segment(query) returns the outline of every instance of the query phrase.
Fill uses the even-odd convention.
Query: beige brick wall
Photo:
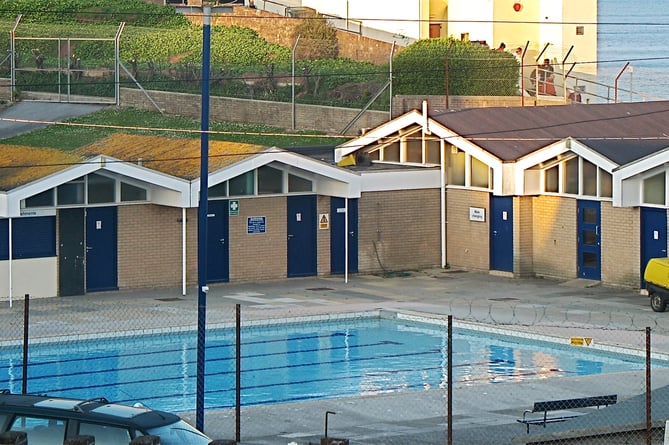
[[[317,216],[320,214],[327,214],[330,222],[328,229],[320,229],[318,219],[317,222],[317,273],[320,275],[327,275],[331,273],[330,260],[330,247],[331,225],[332,217],[330,209],[330,196],[318,196],[317,205]]]
[[[470,270],[489,271],[489,193],[477,191],[458,189],[447,189],[447,263],[454,268],[464,268]],[[470,207],[484,208],[486,213],[486,222],[470,221],[469,216]]]
[[[533,197],[515,197],[513,201],[514,215],[514,225],[513,229],[514,237],[514,275],[526,277],[534,275],[533,262],[533,244],[534,232],[533,209]]]
[[[533,213],[533,251],[534,273],[538,276],[570,278],[575,278],[577,274],[577,200],[575,199],[553,196],[540,196],[534,198]]]
[[[283,197],[275,197],[240,199],[239,216],[230,216],[229,223],[230,253],[230,281],[246,281],[285,278],[287,274],[287,198]],[[266,234],[247,234],[247,219],[251,216],[266,216]]]
[[[408,270],[438,266],[440,262],[440,226],[439,191],[430,189],[381,192],[367,192],[362,194],[359,203],[359,272],[370,272]]]
[[[182,273],[181,209],[147,204],[149,205],[127,205],[118,207],[118,285],[120,289],[180,285]]]
[[[614,208],[610,202],[601,202],[601,280],[605,283],[636,287],[640,287],[640,208]]]

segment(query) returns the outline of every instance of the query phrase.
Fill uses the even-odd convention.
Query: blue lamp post
[[[197,341],[196,390],[196,428],[203,432],[204,428],[205,370],[206,356],[205,352],[206,340],[206,301],[208,288],[207,283],[207,226],[208,204],[208,163],[209,141],[209,93],[210,59],[211,11],[210,6],[203,6],[203,35],[202,68],[201,105],[201,149],[200,172],[200,188],[198,214],[198,308]]]

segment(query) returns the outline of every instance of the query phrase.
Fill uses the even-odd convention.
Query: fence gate
[[[120,24],[114,37],[98,38],[28,37],[15,35],[21,19],[20,15],[11,31],[10,51],[11,59],[11,68],[12,102],[17,99],[16,94],[22,94],[21,100],[44,100],[75,103],[120,104],[119,89],[119,40],[125,23]]]

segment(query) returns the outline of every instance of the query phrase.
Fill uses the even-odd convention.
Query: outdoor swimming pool
[[[245,406],[445,387],[447,379],[447,332],[444,326],[372,317],[326,322],[308,322],[248,328],[242,330],[241,363],[241,403]],[[177,412],[193,411],[195,407],[196,381],[196,334],[191,332],[154,335],[144,337],[99,339],[56,344],[40,343],[30,347],[27,392],[85,398],[102,397],[122,403],[140,402],[153,408]],[[600,351],[482,333],[463,329],[453,329],[453,381],[459,385],[485,384],[553,377],[607,373],[644,369],[644,356],[618,355]],[[206,409],[231,408],[235,402],[235,341],[233,329],[207,331],[205,402]],[[22,381],[22,358],[20,346],[1,348],[0,387],[20,393]]]

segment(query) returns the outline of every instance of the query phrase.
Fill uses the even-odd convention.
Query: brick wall
[[[469,190],[449,188],[447,192],[447,241],[448,251],[447,263],[454,268],[464,268],[470,270],[489,271],[489,218],[487,217],[485,222],[470,221],[469,216],[470,207],[484,208],[489,216],[489,193]]]
[[[404,190],[385,192],[364,192],[359,201],[359,239],[359,272],[369,272],[407,270],[438,266],[440,262],[440,228],[439,190]]]
[[[534,231],[533,208],[533,197],[514,197],[514,224],[513,228],[514,244],[514,275],[526,277],[534,275],[533,264],[533,245]]]
[[[230,216],[229,223],[230,255],[230,281],[247,281],[284,278],[287,276],[287,200],[286,196],[275,197],[240,199],[239,216]],[[266,216],[266,234],[247,234],[247,218],[251,216]]]
[[[295,28],[301,23],[301,19],[282,16],[257,9],[248,8],[243,6],[233,6],[234,12],[229,15],[217,15],[212,18],[212,25],[228,26],[235,25],[255,30],[260,36],[269,42],[292,48],[295,42]],[[392,44],[379,41],[353,33],[340,30],[337,30],[339,56],[354,60],[370,62],[376,64],[385,64],[389,60]],[[201,23],[201,17],[193,17],[194,22]],[[399,50],[400,46],[396,46],[395,53]]]
[[[328,214],[330,219],[330,225],[328,229],[320,229],[317,219],[317,271],[319,275],[327,275],[331,273],[330,243],[332,214],[331,213],[331,207],[330,203],[331,199],[329,196],[318,196],[317,203],[317,216],[320,214]]]
[[[602,282],[612,284],[634,287],[640,287],[640,211],[638,207],[632,208],[614,208],[610,202],[601,202],[601,276]]]
[[[210,101],[210,120],[268,125],[283,128],[292,128],[292,105],[288,103],[219,97],[211,96]],[[360,110],[344,108],[297,104],[295,108],[296,126],[297,130],[311,130],[332,133],[340,133],[355,117]],[[200,117],[201,103],[201,95],[158,91],[148,91],[151,97],[166,114],[196,117]],[[121,106],[156,111],[155,107],[140,90],[121,88],[120,99]],[[357,135],[359,128],[374,128],[388,121],[388,113],[379,111],[366,111],[349,131],[349,135]]]
[[[533,207],[533,258],[535,275],[548,277],[575,278],[577,274],[577,200],[575,199],[553,196],[541,196],[534,198]]]
[[[525,97],[523,103],[523,99],[519,96],[449,96],[448,101],[445,95],[395,95],[392,101],[392,114],[393,118],[412,110],[415,109],[421,110],[423,101],[428,101],[428,111],[430,114],[443,112],[449,110],[455,110],[469,108],[503,107],[540,106],[563,105],[566,103],[561,98],[543,99],[537,100],[531,97]]]
[[[181,209],[154,205],[130,205],[118,207],[118,285],[120,289],[124,289],[163,286],[180,286],[182,274],[182,238]]]

